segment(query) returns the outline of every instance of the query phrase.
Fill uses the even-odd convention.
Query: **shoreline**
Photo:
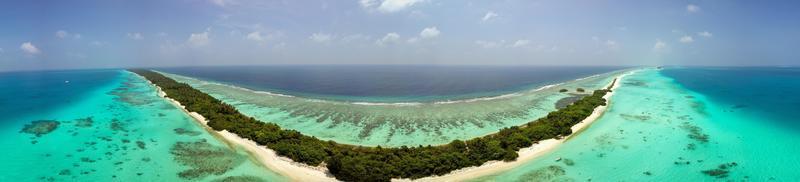
[[[326,168],[309,166],[304,164],[295,162],[288,158],[279,156],[275,151],[260,145],[251,140],[242,138],[235,134],[229,132],[225,130],[221,131],[216,131],[207,126],[208,120],[200,114],[186,110],[184,106],[179,102],[171,98],[167,97],[160,87],[154,84],[145,78],[138,75],[136,75],[145,80],[151,85],[156,88],[158,96],[165,99],[174,106],[180,109],[186,114],[190,116],[193,120],[199,124],[207,131],[214,136],[223,140],[223,143],[230,145],[232,144],[242,148],[259,163],[264,167],[289,179],[295,181],[313,181],[317,182],[328,181],[338,181],[333,176],[328,173]]]
[[[608,107],[611,103],[610,99],[614,92],[621,84],[622,79],[626,76],[637,72],[634,70],[617,76],[614,85],[610,85],[612,91],[603,96],[607,101],[606,106],[599,106],[594,109],[591,115],[571,127],[573,132],[568,136],[558,139],[549,139],[540,141],[529,147],[523,148],[518,151],[518,158],[514,161],[507,162],[503,161],[491,161],[487,162],[482,165],[460,169],[441,176],[432,176],[413,180],[404,178],[402,179],[392,179],[392,181],[462,181],[498,173],[504,171],[506,171],[549,153],[572,137],[589,127],[592,123],[600,118],[605,112]]]
[[[264,146],[258,144],[251,140],[242,138],[225,130],[221,131],[216,131],[208,127],[206,119],[200,114],[186,110],[184,106],[179,102],[166,96],[162,89],[145,78],[144,79],[158,90],[158,96],[167,99],[170,103],[179,108],[185,113],[190,116],[210,132],[222,138],[226,143],[235,144],[243,148],[249,153],[265,167],[289,179],[299,181],[338,181],[332,175],[328,173],[326,168],[311,166],[295,162],[288,158],[279,156],[275,151]],[[622,78],[636,71],[631,71],[617,76],[613,86],[609,84],[612,91],[603,96],[607,101],[606,106],[599,106],[594,109],[592,114],[577,124],[571,127],[573,133],[560,139],[549,139],[540,141],[532,146],[520,149],[518,152],[519,157],[514,161],[509,162],[499,161],[489,161],[479,166],[469,167],[453,171],[443,176],[432,176],[413,180],[404,178],[402,179],[392,179],[392,181],[460,181],[488,175],[507,170],[539,157],[551,151],[570,138],[586,128],[593,122],[597,120],[604,112],[610,103],[610,98],[613,94],[615,89],[619,87]]]

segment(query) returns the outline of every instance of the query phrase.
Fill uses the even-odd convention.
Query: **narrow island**
[[[393,179],[417,179],[448,174],[454,171],[486,164],[491,161],[516,161],[519,157],[519,151],[541,142],[549,142],[569,136],[573,133],[574,127],[582,128],[586,126],[585,120],[594,120],[589,117],[600,117],[595,108],[605,108],[607,96],[616,85],[618,77],[606,88],[597,90],[567,106],[552,112],[544,117],[520,126],[507,127],[492,134],[463,141],[455,140],[447,144],[435,146],[405,146],[392,148],[374,147],[340,144],[333,141],[324,141],[312,136],[306,136],[297,131],[284,129],[273,123],[264,122],[242,114],[232,106],[223,102],[184,83],[180,83],[157,72],[144,69],[131,69],[130,71],[144,77],[157,87],[163,96],[172,100],[195,118],[227,137],[231,134],[250,140],[273,151],[278,155],[290,159],[294,162],[320,169],[325,170],[338,180],[347,181],[389,181]]]

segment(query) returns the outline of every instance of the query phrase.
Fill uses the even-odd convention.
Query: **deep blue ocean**
[[[119,77],[119,70],[71,70],[69,71],[38,71],[16,72],[0,72],[0,114],[0,121],[6,121],[15,117],[44,111],[69,105],[87,97],[91,97],[90,92],[112,82]]]
[[[674,79],[683,86],[691,90],[705,95],[714,102],[727,104],[731,112],[740,111],[757,114],[763,117],[768,117],[770,121],[774,121],[783,126],[800,130],[800,83],[800,68],[759,67],[739,68],[673,68],[662,70],[663,74]]]
[[[161,68],[157,70],[195,78],[223,83],[255,90],[312,98],[353,101],[401,102],[450,100],[501,95],[518,91],[562,82],[622,69],[624,67],[552,67],[518,66],[514,67],[504,66],[401,66],[355,65],[339,66],[258,66],[236,67],[207,67]]]
[[[743,68],[675,67],[630,75],[615,96],[611,109],[590,128],[550,154],[505,173],[492,176],[497,182],[531,178],[528,174],[539,174],[542,167],[561,164],[555,158],[571,159],[578,163],[573,166],[562,166],[567,177],[578,179],[630,179],[634,181],[660,181],[679,178],[694,181],[734,180],[757,181],[798,181],[797,169],[800,163],[797,138],[800,128],[800,68],[754,67]],[[170,152],[174,143],[203,140],[215,146],[225,147],[182,112],[157,96],[144,80],[120,70],[73,70],[59,71],[0,72],[0,120],[1,148],[5,153],[0,158],[0,181],[40,181],[47,179],[62,181],[179,181],[177,173],[187,169]],[[619,69],[594,67],[402,67],[358,66],[352,68],[319,66],[286,67],[223,67],[158,69],[164,71],[256,89],[298,95],[351,97],[404,98],[419,95],[433,96],[494,94],[541,86]],[[227,176],[260,174],[269,181],[281,181],[281,177],[250,162],[245,162],[223,175],[212,175],[203,180],[212,180]],[[53,132],[39,136],[20,132],[23,127],[35,120],[55,120],[61,123]],[[730,169],[728,178],[708,176],[702,172],[730,162],[737,162],[738,166]],[[199,132],[194,136],[176,133],[176,127]],[[94,124],[89,127],[79,126],[79,120],[92,117]],[[238,160],[248,161],[243,151],[227,155]],[[709,137],[709,142],[696,141],[690,132]],[[706,113],[696,112],[698,104],[706,104]],[[140,147],[127,140],[146,142],[146,147]],[[674,161],[693,161],[691,165],[676,165]],[[643,169],[652,172],[653,176],[643,174]],[[118,160],[126,163],[117,166]]]
[[[286,181],[285,179],[248,159],[247,152],[232,148],[205,131],[202,126],[176,107],[158,96],[156,90],[148,82],[132,73],[118,70],[85,70],[6,72],[0,74],[0,152],[0,181],[224,181],[223,178],[234,176],[250,176],[267,181]],[[197,169],[182,160],[190,160],[199,163],[214,164],[225,171],[212,173],[207,170]],[[177,150],[182,143],[192,143],[193,147],[186,147],[187,151]],[[214,153],[214,155],[183,156],[183,153]],[[185,172],[195,174],[191,178],[179,175]]]

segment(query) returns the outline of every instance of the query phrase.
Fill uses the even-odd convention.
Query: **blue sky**
[[[604,0],[582,1],[565,0],[561,1],[503,0],[483,1],[405,0],[361,0],[343,1],[302,0],[292,1],[220,0],[132,1],[110,0],[84,1],[31,1],[0,1],[0,71],[18,70],[217,65],[326,64],[436,64],[477,65],[776,65],[796,65],[800,64],[800,24],[800,5],[795,1],[609,1]]]

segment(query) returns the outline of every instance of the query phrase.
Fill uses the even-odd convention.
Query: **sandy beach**
[[[242,138],[234,134],[227,131],[215,131],[206,125],[208,121],[201,115],[195,112],[190,112],[180,103],[170,98],[157,86],[151,83],[158,90],[158,94],[193,118],[211,132],[215,133],[227,142],[233,144],[237,145],[244,149],[265,166],[274,171],[294,181],[338,181],[323,167],[310,166],[295,162],[288,158],[279,156],[272,150],[251,140]],[[520,149],[518,159],[510,162],[498,161],[490,161],[480,166],[464,168],[442,176],[433,176],[414,180],[406,179],[393,179],[393,181],[462,181],[492,174],[511,169],[527,162],[551,151],[571,137],[575,135],[589,126],[602,115],[608,106],[600,106],[595,108],[592,114],[579,123],[571,127],[573,134],[569,136],[559,139],[550,139],[541,141],[527,148]],[[623,77],[634,72],[629,72],[616,77],[616,82],[611,89],[614,90],[618,88]],[[609,92],[604,97],[610,105],[610,98],[614,92]]]
[[[216,131],[207,126],[208,120],[198,113],[188,111],[182,104],[175,100],[165,96],[167,95],[162,89],[142,76],[141,78],[146,80],[157,89],[159,96],[167,100],[176,107],[180,108],[183,112],[190,116],[197,122],[202,125],[205,129],[219,138],[224,140],[224,142],[238,146],[245,150],[260,163],[271,170],[280,174],[294,181],[312,181],[316,182],[333,181],[339,181],[327,173],[327,168],[310,166],[300,163],[295,162],[288,158],[284,157],[278,156],[276,152],[251,140],[242,138],[235,134],[225,131]]]
[[[600,106],[594,109],[592,114],[577,124],[571,127],[573,133],[570,135],[560,139],[549,139],[541,141],[538,143],[526,148],[521,149],[518,151],[519,157],[514,161],[509,162],[499,161],[490,161],[480,166],[464,168],[441,176],[434,176],[417,179],[413,181],[463,181],[480,177],[493,174],[511,169],[550,152],[571,137],[576,135],[589,126],[595,121],[600,118],[607,108],[611,103],[610,99],[614,92],[609,92],[604,97],[607,101],[607,106]],[[616,77],[616,81],[613,86],[609,85],[612,91],[619,87],[623,77],[633,73],[634,72],[628,72]],[[409,179],[393,179],[393,181],[412,181]]]

